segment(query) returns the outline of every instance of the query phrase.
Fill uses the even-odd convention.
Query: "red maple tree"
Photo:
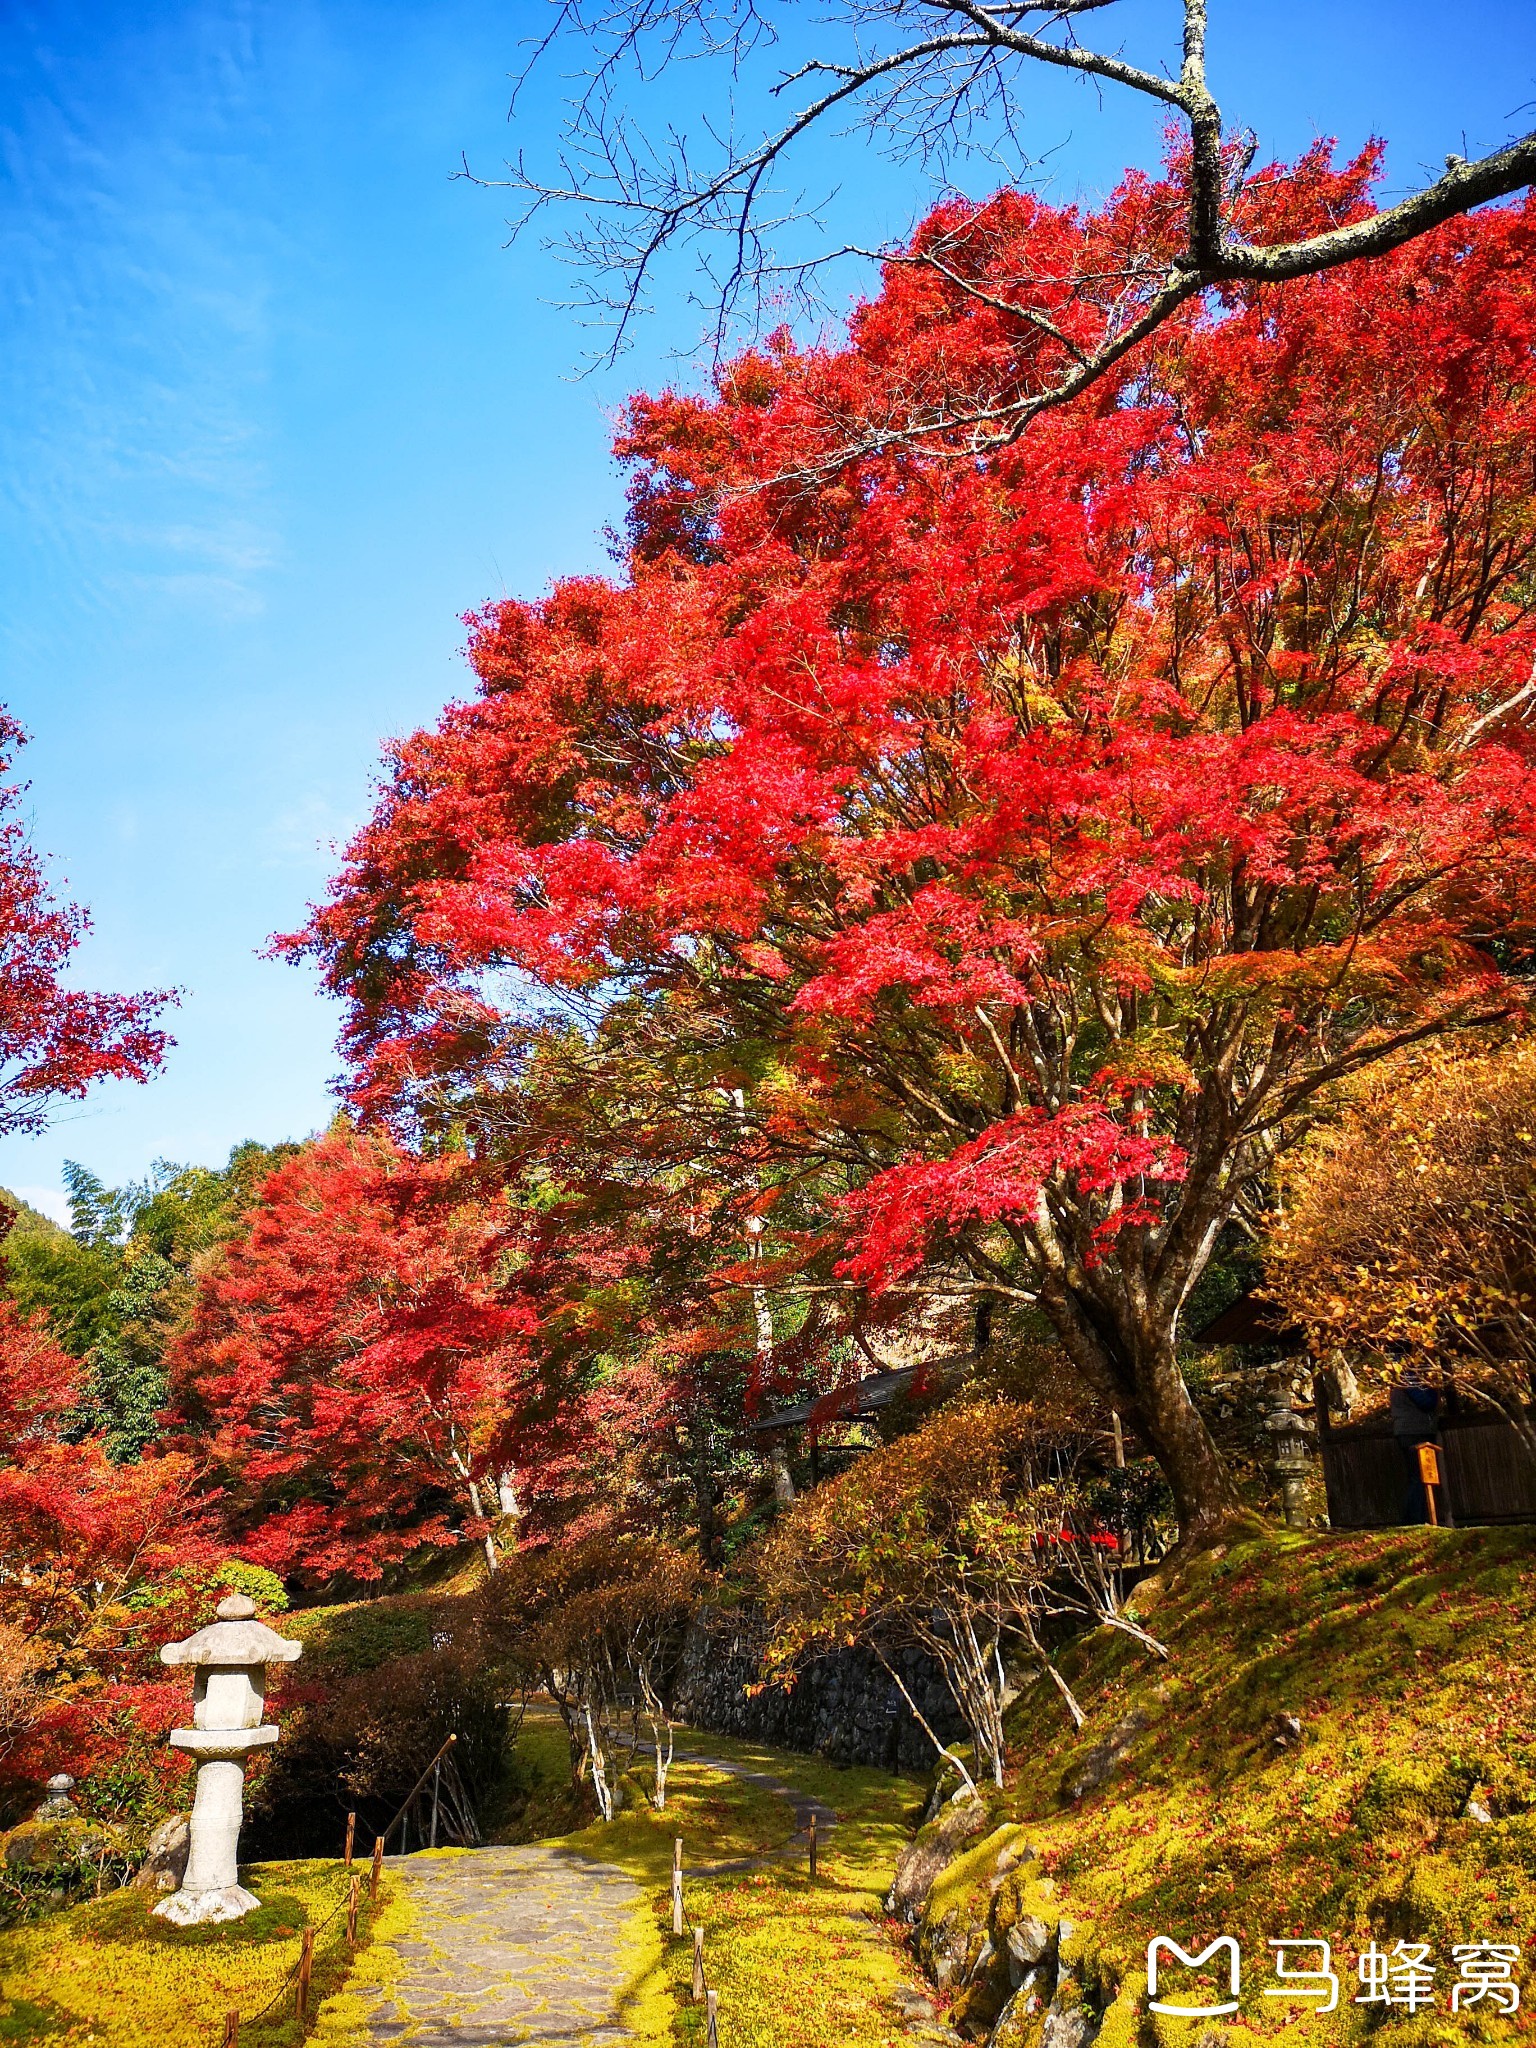
[[[69,1657],[119,1645],[128,1623],[124,1603],[139,1588],[176,1570],[213,1560],[211,1504],[198,1494],[196,1458],[178,1452],[118,1465],[109,1458],[101,1435],[79,1433],[85,1368],[55,1343],[41,1317],[26,1320],[9,1300],[0,1297],[0,1617]]]
[[[79,1435],[83,1366],[56,1345],[40,1320],[25,1320],[8,1300],[0,1299],[0,1658],[30,1677],[17,1725],[0,1731],[0,1808],[35,1800],[37,1784],[62,1766],[83,1779],[102,1774],[87,1790],[92,1802],[114,1782],[106,1765],[174,1779],[185,1765],[163,1755],[165,1733],[184,1704],[180,1689],[166,1685],[153,1656],[220,1558],[213,1503],[200,1487],[198,1459],[184,1453],[154,1454],[128,1464],[114,1463],[100,1434]]]
[[[1176,1362],[1181,1311],[1217,1240],[1341,1077],[1404,1044],[1519,1008],[1536,871],[1536,788],[1524,715],[1536,699],[1535,211],[1529,203],[1455,222],[1386,259],[1294,288],[1233,287],[1216,311],[1188,310],[1125,374],[983,456],[934,441],[864,453],[827,477],[825,420],[940,403],[949,388],[1027,391],[1071,341],[1072,279],[1175,231],[1178,185],[1133,177],[1094,214],[1006,192],[981,212],[936,212],[913,244],[944,243],[944,266],[893,263],[841,348],[797,349],[786,336],[728,367],[713,394],[636,400],[619,445],[635,468],[627,575],[562,583],[540,604],[497,603],[472,622],[478,695],[394,749],[389,786],[304,936],[349,1007],[358,1103],[393,1117],[466,1116],[517,1086],[534,985],[579,1008],[613,1058],[669,1040],[672,1079],[707,1070],[738,1110],[694,1118],[674,1162],[775,1232],[775,1275],[819,1262],[820,1284],[972,1293],[1043,1312],[1084,1380],[1141,1434],[1169,1475],[1187,1542],[1224,1526],[1237,1497]],[[1371,161],[1336,168],[1322,148],[1259,182],[1276,237],[1368,215]],[[1021,317],[1004,287],[1017,275],[1063,279],[1060,330]]]
[[[492,1529],[516,1483],[534,1399],[523,1400],[525,1318],[516,1292],[499,1285],[498,1263],[513,1237],[504,1207],[464,1187],[461,1162],[416,1160],[382,1135],[338,1130],[283,1164],[264,1182],[244,1235],[203,1273],[191,1323],[170,1354],[173,1392],[188,1432],[205,1446],[212,1474],[226,1487],[226,1524],[241,1554],[280,1573],[320,1584],[340,1573],[368,1580],[418,1548],[476,1538],[496,1568]]]
[[[20,811],[26,786],[6,777],[10,764],[26,737],[17,722],[0,708],[0,1134],[39,1132],[56,1100],[81,1098],[95,1082],[105,1079],[146,1080],[159,1069],[170,1040],[151,1021],[170,999],[165,992],[128,996],[66,989],[60,979],[90,926],[80,906],[58,900],[49,887],[44,862],[31,843]]]

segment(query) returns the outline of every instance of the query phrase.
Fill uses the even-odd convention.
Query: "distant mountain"
[[[7,1235],[13,1238],[53,1239],[71,1242],[70,1234],[54,1221],[7,1189],[0,1188],[0,1201],[6,1208],[15,1212],[15,1220]]]

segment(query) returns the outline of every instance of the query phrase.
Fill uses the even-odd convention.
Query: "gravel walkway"
[[[629,1920],[642,1895],[635,1881],[611,1866],[593,1863],[548,1844],[485,1848],[462,1855],[391,1858],[388,1866],[417,1906],[421,1938],[391,1944],[406,1967],[369,2021],[369,2040],[409,2048],[524,2048],[524,2044],[561,2044],[561,2048],[607,2048],[634,2038],[622,2022]]]

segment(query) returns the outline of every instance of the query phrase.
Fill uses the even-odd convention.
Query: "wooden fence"
[[[1319,1442],[1330,1520],[1336,1528],[1371,1528],[1393,1526],[1424,1517],[1405,1510],[1423,1498],[1411,1464],[1416,1448],[1393,1437],[1387,1424],[1371,1422],[1330,1428]],[[1536,1468],[1512,1428],[1502,1422],[1449,1422],[1442,1425],[1437,1441],[1444,1482],[1444,1503],[1454,1524],[1536,1521]]]

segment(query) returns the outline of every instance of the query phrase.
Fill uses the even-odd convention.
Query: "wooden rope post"
[[[673,1935],[680,1938],[684,1932],[682,1875],[682,1837],[674,1839],[674,1850],[672,1886]]]
[[[693,1955],[692,1998],[695,2003],[703,2002],[706,1990],[703,1959],[704,1949],[704,1928],[696,1925],[693,1929]]]
[[[347,1819],[344,1856],[345,1867],[350,1871],[353,1861],[357,1816],[355,1812],[349,1812]]]
[[[306,1927],[303,1931],[296,1992],[296,2008],[298,2020],[303,2021],[307,2015],[313,1965],[314,1931],[313,1927]]]
[[[809,1877],[813,1882],[817,1879],[818,1862],[817,1817],[813,1809],[809,1817],[808,1837],[809,1841]]]
[[[370,1899],[375,1903],[378,1899],[384,1849],[384,1837],[376,1837],[373,1852],[370,1882]]]
[[[355,1947],[357,1939],[357,1926],[361,1881],[360,1876],[354,1875],[351,1882],[348,1900],[346,1922],[348,1944]]]
[[[706,1995],[706,2048],[719,2048],[718,2033],[718,1993],[711,1988]]]
[[[223,2041],[223,2048],[238,2048],[239,2016],[238,2010],[233,2010],[226,2013]]]

